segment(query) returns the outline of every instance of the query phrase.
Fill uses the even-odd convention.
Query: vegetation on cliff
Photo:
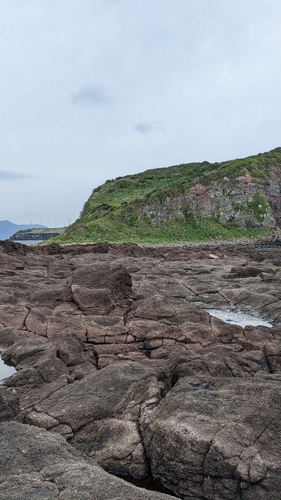
[[[201,217],[192,210],[184,198],[191,188],[198,185],[203,186],[219,185],[224,186],[223,191],[226,197],[237,185],[240,179],[249,177],[256,190],[255,195],[243,202],[236,202],[232,199],[233,211],[251,213],[256,217],[256,221],[261,223],[266,214],[268,203],[263,195],[264,186],[271,180],[273,170],[280,172],[281,168],[281,148],[277,148],[269,152],[250,157],[217,163],[210,163],[206,161],[199,163],[182,164],[165,168],[152,169],[135,175],[129,175],[106,181],[103,185],[96,188],[85,204],[80,216],[56,241],[62,244],[81,242],[118,242],[131,241],[147,243],[161,243],[185,241],[205,241],[209,239],[218,239],[222,240],[257,237],[266,234],[266,228],[258,225],[246,227],[242,227],[231,222],[221,222],[220,218],[210,213]],[[179,216],[166,217],[165,221],[157,222],[157,214],[151,214],[151,206],[157,212],[164,205],[169,208],[169,200],[181,200],[185,200]],[[150,207],[150,214],[147,208]]]

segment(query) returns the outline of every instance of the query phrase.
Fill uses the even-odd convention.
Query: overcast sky
[[[281,145],[281,1],[276,0],[0,0],[0,61],[1,67],[0,90],[1,107],[0,120],[0,220],[7,219],[15,223],[41,223],[50,226],[66,225],[76,219],[94,188],[109,179],[154,168],[195,161],[221,161],[264,152]]]

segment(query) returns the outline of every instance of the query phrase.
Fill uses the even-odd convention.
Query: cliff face
[[[182,196],[168,196],[162,204],[147,204],[140,209],[140,217],[148,217],[153,225],[164,225],[167,221],[181,218],[191,222],[195,218],[199,219],[211,217],[219,219],[220,224],[231,223],[243,228],[254,227],[268,229],[281,225],[281,169],[270,169],[270,179],[264,181],[253,179],[250,175],[240,176],[234,182],[225,177],[222,182],[215,181],[209,186],[205,186],[199,183],[189,189]]]

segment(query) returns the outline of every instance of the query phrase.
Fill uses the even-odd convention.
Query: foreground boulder
[[[281,433],[280,410],[281,400],[280,381],[269,378],[252,381],[240,379],[206,378],[182,378],[158,406],[143,420],[142,425],[146,451],[150,459],[153,476],[160,479],[163,484],[182,497],[213,499],[258,499],[279,498],[281,489]]]
[[[63,437],[35,427],[13,422],[0,423],[0,500],[118,500],[125,499],[144,500],[148,498],[152,500],[172,500],[173,497],[163,493],[147,492],[106,473],[103,469],[70,446]]]

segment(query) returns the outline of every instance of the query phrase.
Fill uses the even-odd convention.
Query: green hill
[[[217,163],[209,162],[182,164],[165,168],[152,169],[139,174],[122,177],[107,181],[102,185],[95,189],[85,204],[80,217],[59,237],[55,239],[59,244],[101,242],[121,242],[128,241],[154,243],[164,243],[184,241],[205,241],[209,239],[218,239],[247,238],[265,235],[272,229],[279,226],[279,219],[281,183],[281,148],[277,148],[269,152],[250,157]]]

